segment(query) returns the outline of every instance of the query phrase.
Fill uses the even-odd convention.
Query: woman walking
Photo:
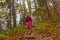
[[[25,22],[26,20],[26,24],[29,29],[33,28],[32,27],[32,18],[29,16],[27,16]]]

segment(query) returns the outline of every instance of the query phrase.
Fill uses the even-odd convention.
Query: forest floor
[[[53,25],[52,24],[51,25],[50,24],[48,25],[48,22],[47,25],[48,25],[48,29],[47,26],[45,25],[46,23],[45,24],[41,23],[41,25],[39,24],[40,26],[37,27],[37,26],[33,27],[31,29],[24,30],[24,29],[22,31],[19,31],[14,33],[8,33],[8,36],[7,37],[0,38],[0,40],[60,40],[60,24],[59,25],[55,25],[54,22]],[[54,28],[53,26],[55,26]],[[51,26],[52,25],[52,26]],[[44,26],[45,26],[45,27]],[[50,27],[49,26],[50,26]],[[46,27],[46,28],[45,27]]]
[[[1,40],[60,40],[60,26],[57,26],[55,31],[54,29],[54,32],[50,31],[47,29],[44,31],[40,33],[38,31],[34,26],[30,31],[28,28],[28,30],[17,33],[13,33],[15,34],[11,33],[8,35],[10,36],[2,39],[0,39]]]

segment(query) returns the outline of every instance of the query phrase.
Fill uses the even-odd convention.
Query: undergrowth
[[[60,25],[60,22],[53,22],[55,23],[49,22],[39,22],[35,24],[36,28],[39,32],[43,32],[44,31],[47,29],[53,32],[56,28],[56,26]],[[6,30],[2,30],[0,33],[0,38],[7,37],[9,37],[7,36],[11,33],[18,33],[24,31],[28,29],[26,25],[25,26],[23,25],[19,26],[18,26],[14,28],[9,28]]]

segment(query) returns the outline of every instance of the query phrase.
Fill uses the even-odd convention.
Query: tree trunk
[[[2,29],[2,22],[0,20],[0,32]]]
[[[38,4],[39,8],[41,4],[40,3],[41,0],[37,0]]]
[[[54,8],[56,11],[57,16],[60,17],[60,11],[57,4],[56,0],[52,0],[52,1]]]
[[[27,13],[26,5],[25,4],[25,0],[23,0],[23,5],[24,5],[23,9],[24,7],[24,12],[22,12],[23,14],[22,18],[22,22],[25,26],[25,17]]]
[[[34,0],[35,4],[35,9],[37,9],[37,0]]]
[[[14,4],[14,0],[12,0],[12,6],[11,4],[12,8],[12,9],[13,21],[13,27],[16,27],[16,18],[15,9]]]
[[[10,13],[8,14],[7,21],[7,27],[10,28],[11,28],[11,0],[10,0],[8,1],[7,2],[8,8],[10,9]],[[9,3],[8,4],[8,2],[9,2]]]
[[[46,1],[46,10],[48,14],[48,18],[49,18],[53,15],[51,15],[51,10],[50,12],[48,1]]]
[[[28,16],[29,14],[31,17],[31,1],[29,0],[27,0],[29,12]]]

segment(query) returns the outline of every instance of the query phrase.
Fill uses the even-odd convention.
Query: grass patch
[[[53,22],[55,23],[51,22],[42,22],[34,24],[36,25],[36,27],[40,33],[46,30],[47,29],[53,32],[56,28],[56,26],[60,25],[60,22]]]

